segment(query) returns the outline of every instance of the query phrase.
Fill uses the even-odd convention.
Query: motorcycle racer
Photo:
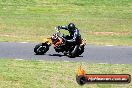
[[[35,46],[34,51],[37,54],[35,55],[40,55],[44,54],[48,51],[50,46],[53,45],[53,46],[55,50],[55,51],[59,53],[60,52],[67,56],[72,57],[76,57],[80,55],[84,52],[84,47],[86,44],[84,39],[82,39],[78,29],[76,28],[74,23],[71,23],[67,26],[61,26],[55,27],[56,31],[50,38],[46,38],[44,42],[40,43]],[[64,29],[68,31],[69,31],[70,35],[61,35],[61,33],[60,29]]]
[[[65,39],[65,42],[69,44],[72,44],[79,45],[80,43],[81,36],[79,32],[78,27],[77,29],[74,23],[69,23],[69,25],[67,26],[58,26],[58,29],[64,29],[69,31],[70,35],[71,36],[67,36]]]

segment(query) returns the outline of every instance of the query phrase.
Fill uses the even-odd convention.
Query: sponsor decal
[[[86,74],[85,70],[80,67],[82,66],[80,66],[77,73],[76,78],[77,83],[80,85],[82,85],[88,83],[130,83],[131,81],[131,76],[128,74]]]

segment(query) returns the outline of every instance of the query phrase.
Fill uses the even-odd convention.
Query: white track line
[[[64,60],[64,62],[70,62],[68,60]]]
[[[104,45],[107,46],[115,46],[113,45]]]
[[[19,42],[22,43],[30,43],[28,42]]]
[[[17,60],[25,60],[23,59],[14,59]]]
[[[35,61],[43,62],[45,60],[37,60]]]

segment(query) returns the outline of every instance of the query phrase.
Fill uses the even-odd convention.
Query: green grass
[[[128,74],[132,75],[132,65],[128,64],[95,64],[83,62],[73,62],[55,61],[45,61],[27,60],[17,60],[1,59],[0,62],[0,88],[132,88],[132,84],[131,83],[129,84],[87,84],[83,86],[78,85],[76,82],[76,75],[78,67],[82,64],[82,66],[86,71],[86,73],[91,74]]]
[[[22,41],[35,42],[39,41],[41,36],[48,36],[53,34],[54,32],[54,27],[58,25],[66,25],[70,22],[74,22],[80,30],[81,33],[83,38],[86,38],[88,43],[95,44],[105,44],[126,45],[132,45],[132,40],[131,42],[132,36],[132,0],[0,0],[0,41],[8,41],[6,42],[12,41],[17,42]],[[113,35],[106,35],[100,34],[96,35],[95,32],[103,32],[104,34],[107,32],[113,32]],[[126,33],[127,34],[122,34],[122,33]],[[111,40],[113,41],[108,41]]]

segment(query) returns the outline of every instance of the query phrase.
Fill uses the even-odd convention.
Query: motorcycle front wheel
[[[37,44],[34,49],[35,54],[38,55],[42,55],[46,53],[49,49],[49,45],[45,43],[44,44],[42,43],[38,44]]]

